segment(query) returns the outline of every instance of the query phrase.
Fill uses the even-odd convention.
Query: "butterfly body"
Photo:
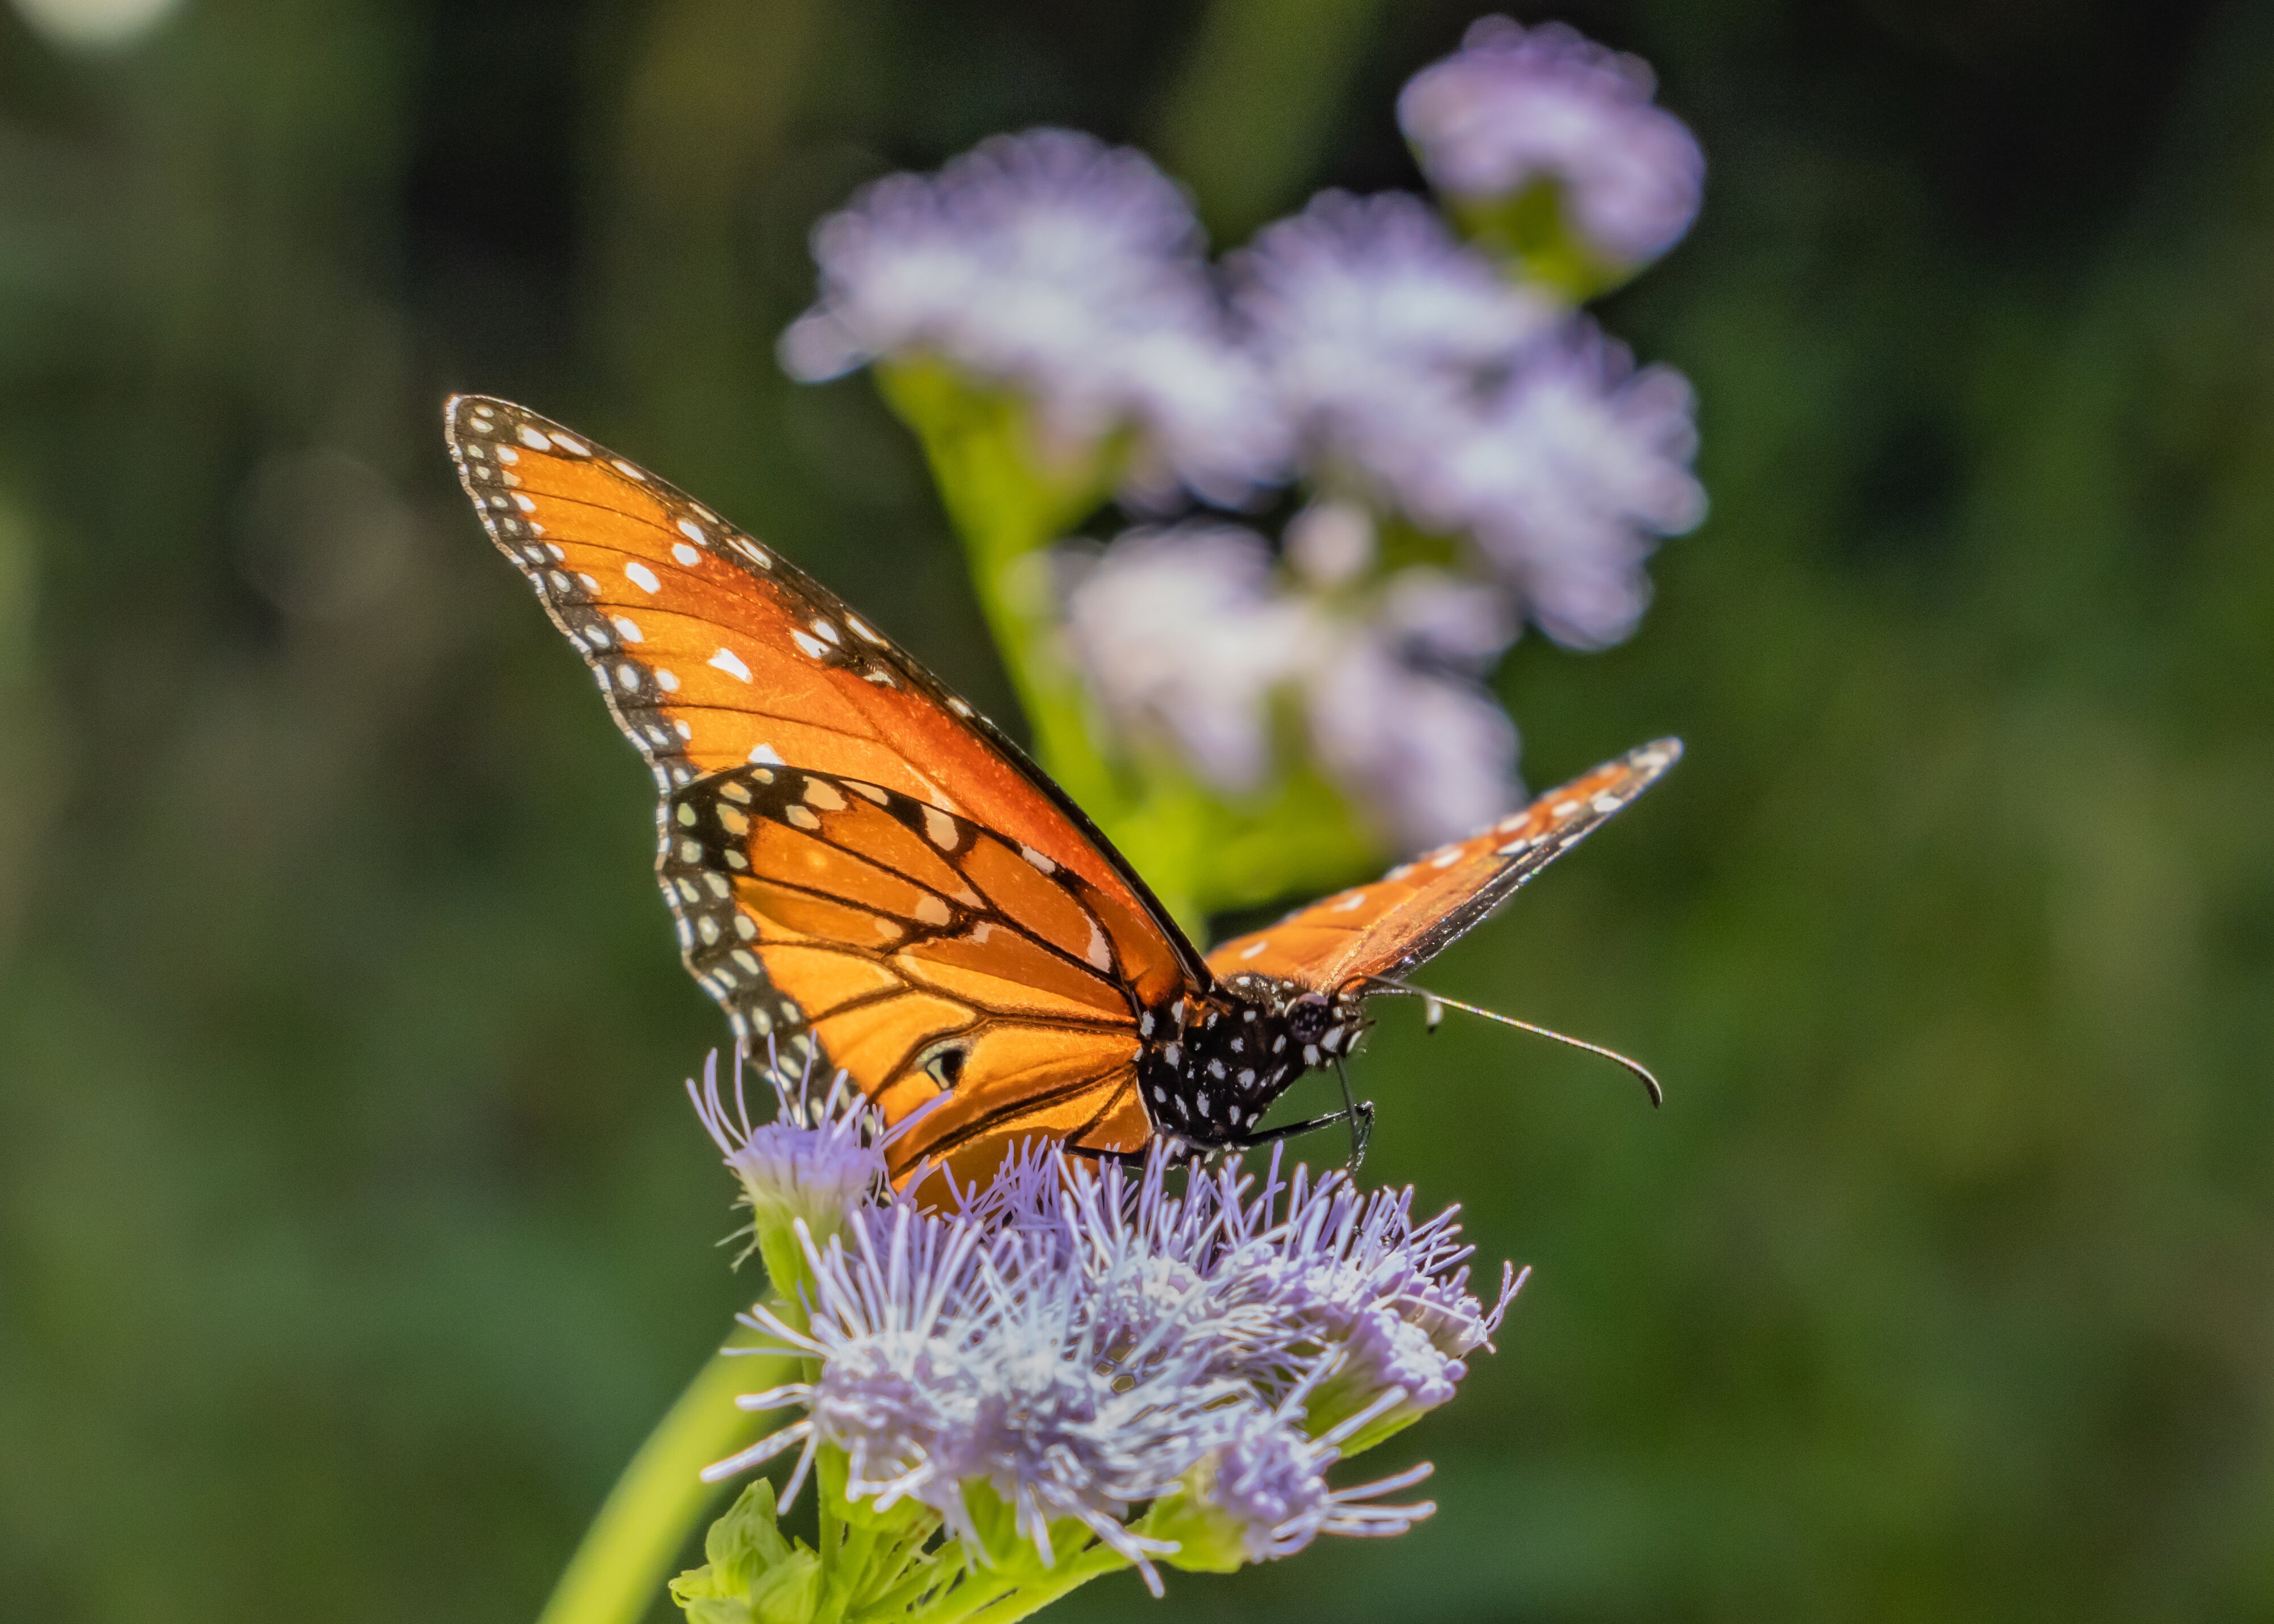
[[[1632,750],[1494,826],[1201,956],[1113,846],[1015,745],[825,587],[660,478],[519,406],[484,396],[458,396],[447,408],[448,440],[463,485],[494,543],[523,573],[592,673],[620,726],[648,762],[659,789],[658,875],[689,972],[728,1015],[739,1042],[789,1064],[844,1069],[895,1126],[890,1169],[903,1183],[930,1166],[980,1179],[1021,1139],[1048,1137],[1084,1155],[1130,1157],[1160,1143],[1201,1152],[1273,1138],[1261,1119],[1304,1072],[1338,1063],[1365,1030],[1367,996],[1483,920],[1522,883],[1640,793],[1679,756],[1674,740]]]
[[[1209,993],[1151,1012],[1151,1034],[1138,1064],[1142,1098],[1160,1135],[1201,1151],[1254,1143],[1269,1107],[1304,1074],[1346,1055],[1367,1025],[1359,994],[1328,995],[1290,980],[1243,973],[1219,980]]]

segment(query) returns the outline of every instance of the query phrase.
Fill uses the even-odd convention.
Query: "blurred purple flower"
[[[1269,227],[1231,259],[1235,300],[1287,413],[1329,485],[1354,474],[1363,485],[1395,489],[1403,470],[1427,446],[1438,421],[1454,414],[1557,326],[1561,313],[1550,301],[1508,283],[1487,260],[1456,240],[1439,216],[1415,196],[1393,192],[1363,198],[1333,190],[1315,197],[1301,214]]]
[[[792,375],[809,381],[835,376],[875,359],[936,356],[976,379],[1012,387],[1031,399],[1046,443],[1084,449],[1125,426],[1139,431],[1138,479],[1158,485],[1163,473],[1215,500],[1237,501],[1281,471],[1286,435],[1254,369],[1231,339],[1207,270],[1199,227],[1183,194],[1142,154],[1069,130],[1041,129],[989,139],[931,177],[901,173],[878,180],[816,228],[812,245],[822,273],[821,298],[781,336],[780,358]]]
[[[1458,244],[1418,200],[1395,194],[1365,199],[1329,192],[1296,217],[1269,228],[1237,262],[1237,299],[1289,414],[1329,484],[1338,479],[1434,530],[1473,536],[1488,564],[1517,592],[1525,613],[1561,642],[1593,648],[1625,636],[1648,599],[1642,567],[1657,537],[1685,531],[1703,517],[1705,496],[1689,467],[1696,447],[1693,398],[1686,380],[1668,368],[1635,371],[1630,356],[1583,318],[1556,315],[1502,283],[1478,253]],[[1429,701],[1454,728],[1480,740],[1485,724],[1448,690]],[[1383,686],[1351,678],[1347,694],[1360,718],[1391,700]]]
[[[1414,465],[1408,485],[1412,508],[1424,517],[1472,532],[1500,574],[1517,589],[1531,617],[1560,643],[1577,647],[1607,647],[1630,635],[1649,599],[1644,564],[1658,537],[1683,533],[1703,521],[1707,499],[1690,466],[1697,447],[1694,392],[1681,373],[1661,365],[1636,371],[1630,352],[1582,320],[1556,345],[1542,348],[1470,417],[1445,435],[1428,461]]]
[[[1398,119],[1432,184],[1452,199],[1476,203],[1510,198],[1543,178],[1559,184],[1567,219],[1596,252],[1621,266],[1635,267],[1661,254],[1683,236],[1698,212],[1704,176],[1704,156],[1693,135],[1679,119],[1652,103],[1655,77],[1640,58],[1608,50],[1559,22],[1526,29],[1504,16],[1489,16],[1471,26],[1460,50],[1419,71],[1398,98]]]
[[[1291,578],[1274,569],[1267,544],[1252,531],[1217,523],[1132,532],[1111,545],[1082,575],[1067,597],[1070,638],[1094,692],[1126,737],[1169,743],[1203,780],[1233,794],[1258,788],[1274,767],[1274,705],[1284,696],[1303,721],[1321,766],[1401,849],[1417,851],[1468,833],[1503,814],[1515,801],[1515,727],[1476,679],[1510,643],[1516,629],[1502,594],[1434,570],[1410,569],[1356,591],[1346,582],[1371,564],[1373,540],[1353,509],[1326,504],[1291,525],[1291,554],[1308,563]],[[1329,547],[1351,555],[1321,560]]]
[[[1205,523],[1128,532],[1088,566],[1067,597],[1067,624],[1072,643],[1096,693],[1127,739],[1171,744],[1202,779],[1226,792],[1245,793],[1261,787],[1273,766],[1269,708],[1271,695],[1303,670],[1314,630],[1301,605],[1280,591],[1268,544],[1251,530]]]
[[[1410,853],[1469,835],[1509,811],[1517,801],[1517,731],[1503,710],[1474,679],[1458,670],[1413,663],[1398,628],[1384,621],[1347,623],[1344,640],[1312,673],[1305,705],[1311,739],[1325,770],[1385,830],[1398,850]]]

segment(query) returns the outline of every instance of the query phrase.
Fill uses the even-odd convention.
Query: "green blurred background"
[[[1390,99],[1474,14],[1442,0],[192,0],[121,49],[75,49],[25,1],[0,19],[0,1608],[10,1621],[528,1619],[613,1476],[756,1283],[727,1270],[729,1185],[677,1088],[722,1027],[680,967],[651,886],[647,778],[451,485],[437,411],[451,387],[514,395],[652,464],[811,567],[992,710],[1011,708],[917,455],[865,380],[793,386],[770,346],[811,291],[805,229],[861,180],[1042,121],[1141,141],[1193,185],[1224,243],[1324,185],[1412,185]],[[1713,519],[1660,557],[1656,607],[1630,646],[1585,658],[1527,641],[1501,673],[1538,785],[1664,731],[1692,746],[1668,785],[1435,967],[1440,988],[1633,1049],[1668,1079],[1658,1116],[1613,1071],[1498,1031],[1389,1011],[1361,1075],[1383,1112],[1370,1172],[1465,1204],[1480,1248],[1540,1270],[1462,1400],[1397,1447],[1440,1462],[1438,1520],[1392,1545],[1342,1545],[1233,1579],[1106,1580],[1065,1608],[1072,1620],[2243,1619],[2274,1615],[2274,18],[2263,4],[1636,0],[1549,12],[1653,60],[1713,165],[1696,234],[1604,312],[1612,327],[1698,382]]]

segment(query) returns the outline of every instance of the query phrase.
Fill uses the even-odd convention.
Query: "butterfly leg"
[[[1370,1138],[1375,1114],[1372,1101],[1358,1102],[1352,1099],[1345,1077],[1343,1083],[1345,1103],[1343,1109],[1306,1120],[1250,1134],[1239,1141],[1240,1148],[1252,1148],[1348,1123],[1352,1144],[1349,1170],[1354,1174],[1361,1164]]]

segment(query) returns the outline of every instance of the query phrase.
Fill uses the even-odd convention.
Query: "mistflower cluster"
[[[1542,182],[1556,187],[1564,213],[1592,250],[1614,264],[1632,267],[1660,255],[1685,233],[1700,207],[1705,160],[1695,139],[1680,119],[1653,104],[1655,76],[1640,58],[1603,49],[1560,22],[1526,28],[1502,16],[1490,16],[1472,25],[1458,52],[1423,70],[1404,88],[1397,103],[1398,120],[1433,186],[1457,204],[1477,207],[1514,199]]]
[[[1070,644],[1126,737],[1171,742],[1204,780],[1234,795],[1255,789],[1273,763],[1276,695],[1287,695],[1314,756],[1400,846],[1416,850],[1457,838],[1503,814],[1513,796],[1516,730],[1479,680],[1514,636],[1506,599],[1485,584],[1429,568],[1399,570],[1361,595],[1345,589],[1372,568],[1376,545],[1370,517],[1352,504],[1320,502],[1298,517],[1287,533],[1287,568],[1275,570],[1266,539],[1248,528],[1211,522],[1131,533],[1078,569],[1067,596]]]
[[[1044,129],[991,139],[932,177],[897,173],[876,183],[816,229],[813,247],[821,272],[821,299],[783,335],[780,357],[792,375],[809,380],[833,377],[872,360],[930,357],[1031,396],[1044,452],[1083,452],[1118,430],[1134,432],[1146,461],[1210,499],[1233,502],[1283,470],[1285,439],[1251,363],[1231,338],[1203,258],[1200,229],[1182,192],[1142,154],[1069,130]]]
[[[788,1221],[797,1266],[748,1322],[805,1373],[742,1399],[749,1411],[787,1413],[785,1424],[705,1475],[725,1478],[794,1450],[785,1501],[817,1479],[835,1512],[872,1530],[893,1571],[846,1583],[911,1586],[911,1597],[959,1583],[1059,1587],[1076,1575],[1133,1566],[1158,1595],[1162,1565],[1215,1571],[1293,1554],[1320,1535],[1395,1535],[1431,1512],[1429,1504],[1384,1502],[1426,1475],[1426,1466],[1370,1483],[1333,1486],[1331,1469],[1451,1397],[1470,1355],[1487,1346],[1521,1280],[1505,1268],[1490,1304],[1475,1295],[1454,1213],[1417,1222],[1411,1191],[1361,1192],[1341,1174],[1268,1168],[1096,1169],[1040,1142],[1014,1154],[991,1183],[929,1208],[880,1187],[839,1209],[826,1239],[802,1215]],[[820,1147],[868,1137],[853,1094],[840,1086],[805,1126],[787,1125],[736,1165],[747,1184],[809,1167]],[[689,1575],[681,1596],[716,1594]]]
[[[1269,228],[1233,261],[1238,300],[1281,400],[1328,481],[1341,480],[1427,530],[1472,538],[1480,560],[1553,636],[1577,646],[1602,646],[1627,635],[1648,598],[1642,564],[1658,537],[1686,530],[1703,518],[1704,493],[1689,468],[1696,446],[1693,399],[1685,380],[1665,367],[1637,372],[1628,354],[1579,315],[1542,316],[1542,296],[1493,281],[1483,261],[1416,199],[1397,193],[1366,199],[1329,192],[1297,217]]]
[[[1057,638],[1043,608],[1033,649],[1005,649],[1028,694],[1079,673],[1114,757],[1178,769],[1232,807],[1267,807],[1270,788],[1306,770],[1333,786],[1377,843],[1415,851],[1469,832],[1518,800],[1517,730],[1482,682],[1526,623],[1571,649],[1601,649],[1630,635],[1648,605],[1651,552],[1703,519],[1692,390],[1678,372],[1637,362],[1577,306],[1670,248],[1698,213],[1704,161],[1687,127],[1655,104],[1650,69],[1555,23],[1530,28],[1492,16],[1404,86],[1397,112],[1439,198],[1327,192],[1212,266],[1184,194],[1141,154],[1061,129],[994,138],[933,175],[883,178],[816,229],[821,298],[783,337],[783,361],[800,378],[930,365],[1017,401],[1032,432],[1031,484],[974,477],[970,426],[900,391],[892,399],[923,434],[982,568],[1085,524],[1116,478],[1131,523],[1117,541],[1071,545],[1068,568],[1020,575],[1003,596],[1058,583]],[[1293,518],[1276,538],[1251,516],[1274,485],[1294,488]],[[1110,472],[1087,498],[1052,460],[1073,447]],[[992,501],[1010,530],[1037,512],[1050,535],[985,536]],[[1180,499],[1243,511],[1177,519]]]

